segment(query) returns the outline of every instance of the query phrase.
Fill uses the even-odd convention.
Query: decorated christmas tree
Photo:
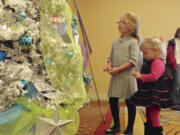
[[[72,32],[72,15],[71,10],[67,3],[63,0],[1,0],[0,3],[0,94],[0,114],[0,135],[24,135],[28,134],[35,135],[45,135],[45,130],[47,135],[54,134],[72,135],[76,133],[79,125],[79,116],[77,112],[82,106],[86,99],[86,94],[83,82],[82,74],[83,72],[83,64],[80,46],[75,41]],[[55,122],[59,119],[63,120],[68,123],[67,120],[71,120],[70,124],[64,124],[60,123],[61,127],[57,132],[51,132],[52,128],[47,131],[47,126],[42,127],[43,123],[39,124],[39,120],[41,120],[49,126],[47,123],[50,122],[54,115],[56,109],[60,117],[56,117]],[[45,122],[44,118],[48,118],[49,120]]]
[[[0,38],[0,48],[1,54],[0,65],[1,63],[0,70],[0,77],[1,81],[0,86],[1,84],[0,92],[3,93],[1,99],[5,99],[0,101],[0,105],[1,109],[8,109],[15,102],[17,98],[25,94],[27,92],[23,88],[25,84],[22,82],[34,81],[36,76],[43,76],[42,78],[48,80],[46,74],[40,50],[39,51],[40,33],[40,27],[39,23],[40,19],[40,12],[38,9],[39,1],[35,1],[15,0],[17,1],[9,0],[4,1],[0,1],[0,33],[1,31]]]

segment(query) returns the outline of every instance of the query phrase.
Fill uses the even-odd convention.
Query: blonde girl
[[[131,97],[129,101],[134,104],[140,106],[145,106],[146,108],[146,115],[147,121],[145,124],[145,135],[162,135],[163,128],[160,125],[159,115],[161,110],[161,108],[167,108],[171,107],[171,100],[169,92],[167,88],[166,87],[164,79],[165,71],[165,65],[162,58],[163,58],[164,54],[163,53],[163,48],[161,40],[155,37],[148,37],[143,40],[140,49],[143,53],[144,58],[145,62],[142,67],[141,73],[137,72],[135,72],[132,74],[135,78],[140,80],[139,86],[139,90]]]
[[[112,45],[111,54],[109,58],[108,59],[108,63],[106,67],[105,65],[104,71],[106,71],[111,75],[112,75],[109,87],[108,95],[109,99],[109,102],[113,119],[114,120],[114,124],[111,128],[106,130],[105,134],[113,134],[120,131],[119,112],[120,107],[119,109],[118,103],[119,99],[125,99],[126,104],[128,109],[128,125],[126,129],[123,133],[127,135],[129,135],[133,133],[133,127],[136,114],[136,106],[132,104],[129,103],[128,100],[137,90],[137,86],[136,79],[130,75],[136,70],[138,64],[139,56],[139,47],[138,45],[140,41],[139,32],[139,19],[137,15],[133,13],[128,12],[123,15],[122,16],[118,22],[118,28],[120,33],[120,37],[113,42]]]

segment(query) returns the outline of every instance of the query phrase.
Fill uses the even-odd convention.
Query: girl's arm
[[[114,67],[108,72],[112,75],[114,75],[119,72],[130,69],[134,66],[131,62],[128,62],[118,67]]]
[[[142,74],[142,78],[141,76],[142,82],[154,82],[158,80],[163,74],[165,70],[165,66],[162,60],[158,59],[157,59],[153,61],[151,66],[150,69],[151,72],[148,74]]]
[[[132,41],[129,47],[129,52],[126,53],[129,53],[129,61],[126,63],[118,67],[113,67],[112,70],[111,69],[109,73],[112,75],[115,75],[116,73],[124,71],[130,69],[135,66],[137,66],[139,55],[139,50],[138,41],[136,40],[132,40]]]

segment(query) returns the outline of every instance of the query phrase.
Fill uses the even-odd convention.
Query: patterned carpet
[[[90,102],[88,106],[84,107],[80,110],[79,109],[80,121],[79,129],[76,135],[93,135],[99,125],[102,121],[103,118],[102,117],[100,111],[99,106],[97,102]],[[109,103],[107,102],[102,102],[102,106],[104,115],[108,112],[109,108]]]
[[[105,135],[105,130],[111,126],[112,122],[112,118],[108,102],[103,102],[101,103],[105,120],[105,122],[103,119],[100,112],[99,106],[97,102],[90,102],[88,106],[87,107],[83,107],[79,112],[80,118],[80,122],[79,129],[76,135]],[[123,120],[124,112],[124,107],[122,107],[121,111],[120,109],[120,114],[121,118],[122,118],[120,122],[121,122],[121,129],[124,130],[124,118]],[[124,103],[119,103],[120,106],[124,106]]]
[[[104,132],[107,127],[110,127],[110,122],[112,119],[110,115],[109,114],[109,106],[108,102],[102,102],[102,107],[104,115],[106,118],[106,123],[104,123],[103,119],[100,112],[99,105],[96,103],[98,102],[91,102],[87,107],[83,107],[79,112],[80,116],[80,122],[79,129],[76,135],[105,135]],[[161,125],[162,125],[164,129],[164,134],[162,135],[180,135],[180,111],[176,111],[172,110],[168,109],[170,110],[162,110],[160,114]],[[136,116],[135,127],[134,126],[135,132],[135,134],[133,135],[142,135],[144,134],[144,130],[143,121],[145,122],[146,121],[145,117],[145,113],[144,108],[139,108],[138,106],[138,112]],[[123,107],[121,109],[120,115],[122,119],[121,120],[121,127],[122,131],[123,131],[127,124],[127,108]],[[124,106],[122,103],[120,106]]]
[[[160,116],[161,125],[163,126],[164,131],[164,135],[180,135],[180,111],[170,110],[171,109],[167,110],[165,110],[165,109],[161,111]],[[139,110],[139,113],[143,121],[145,122],[146,118],[145,117],[145,110],[146,109],[142,108],[137,109]]]

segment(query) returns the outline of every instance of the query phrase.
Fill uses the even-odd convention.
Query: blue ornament
[[[31,98],[36,99],[37,99],[37,98],[39,95],[38,91],[33,82],[29,82],[27,89],[28,92],[25,94],[25,96],[30,98],[33,99]]]
[[[71,51],[67,51],[65,54],[66,58],[71,59],[73,56],[73,52]]]
[[[26,12],[22,11],[18,12],[17,16],[19,20],[23,20],[27,17]]]
[[[91,80],[93,80],[93,78],[88,74],[84,72],[83,73],[83,80],[85,87],[89,87],[92,88],[92,86],[90,84]]]
[[[28,86],[28,82],[24,80],[23,80],[20,82],[24,85],[22,89],[25,90]]]
[[[4,61],[5,57],[6,59],[6,55],[5,51],[0,51],[0,61]]]
[[[29,48],[31,46],[32,42],[32,37],[28,36],[25,34],[24,34],[20,37],[19,37],[18,41],[20,46],[23,48]]]
[[[71,25],[74,31],[76,28],[76,30],[79,29],[77,22],[78,22],[78,21],[75,14],[73,14],[73,17]]]

